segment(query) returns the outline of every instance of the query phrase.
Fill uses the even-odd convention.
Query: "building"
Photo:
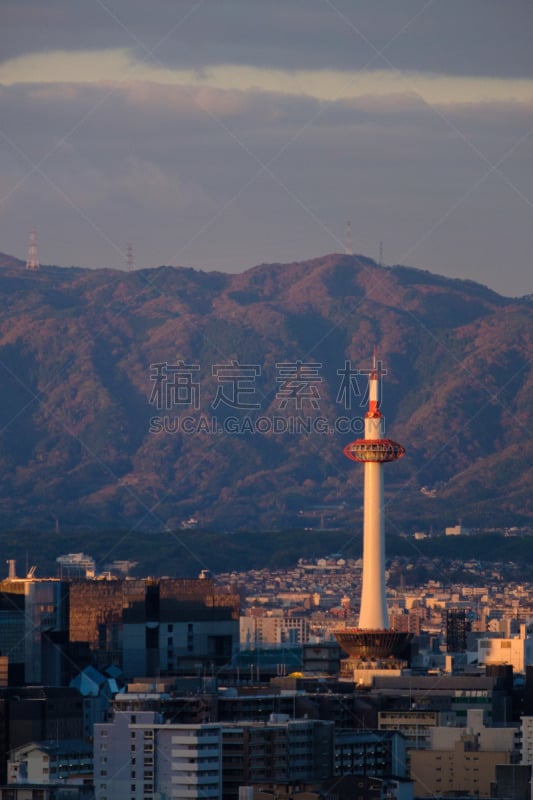
[[[95,578],[95,561],[92,557],[80,552],[78,553],[71,553],[57,557],[56,562],[58,565],[60,577],[76,577]]]
[[[12,684],[30,683],[35,684],[60,685],[65,684],[66,656],[66,647],[68,640],[68,583],[55,579],[36,579],[31,571],[26,578],[10,577],[0,582],[0,653],[9,658],[9,679]]]
[[[82,739],[84,735],[83,724],[84,719],[83,698],[77,690],[64,687],[9,687],[0,691],[0,784],[7,783],[6,764],[8,753],[14,749],[30,742],[39,742],[47,740],[56,740]]]
[[[496,770],[495,779],[491,786],[491,798],[506,798],[506,800],[531,800],[531,766],[520,764],[507,764],[503,765],[496,765]]]
[[[220,725],[182,725],[162,724],[160,715],[152,711],[116,712],[112,722],[98,725],[94,729],[94,778],[95,796],[102,800],[144,800],[158,796],[173,800],[193,800],[198,797],[207,800],[222,800],[222,738]]]
[[[242,646],[251,646],[259,644],[277,644],[300,645],[308,642],[310,629],[309,618],[281,612],[266,615],[240,616],[240,641]]]
[[[189,672],[196,673],[199,668],[214,669],[230,662],[234,650],[239,645],[238,598],[216,594],[212,580],[182,581],[168,579],[147,584],[145,599],[130,604],[123,612],[123,671],[128,676],[148,676]]]
[[[457,653],[466,651],[467,643],[467,621],[465,609],[452,608],[445,610],[444,614],[445,618],[445,627],[446,647],[447,653]]]
[[[521,624],[519,636],[509,637],[479,638],[478,643],[478,663],[488,665],[507,664],[512,666],[514,672],[525,673],[527,664],[533,664],[533,638],[528,635],[525,623]]]
[[[406,741],[404,736],[397,731],[371,730],[341,730],[335,732],[334,753],[334,767],[335,775],[369,775],[373,777],[390,778],[407,778],[408,774],[406,754]]]
[[[523,716],[521,719],[521,763],[524,764],[533,765],[533,716]]]
[[[292,786],[325,780],[333,776],[333,723],[316,720],[294,720],[285,715],[274,715],[266,722],[187,724],[164,723],[158,711],[116,711],[110,723],[94,725],[94,783],[96,796],[101,800],[144,800],[158,795],[169,799],[206,798],[210,800],[238,800],[240,786],[261,784],[266,787],[274,785]]]
[[[44,784],[13,784],[5,786],[0,786],[0,800],[94,800],[93,786],[83,785],[54,784],[46,783]]]
[[[8,783],[28,783],[32,784],[67,783],[92,785],[93,771],[93,749],[91,744],[84,740],[58,739],[39,742],[32,742],[13,749],[10,754],[7,764]]]
[[[112,663],[121,666],[128,677],[169,674],[206,667],[220,666],[230,660],[233,649],[238,643],[239,596],[218,591],[211,579],[164,579],[146,579],[79,580],[70,582],[69,601],[69,627],[71,644],[87,642],[97,666],[103,668]]]
[[[447,793],[461,793],[483,797],[491,797],[491,785],[496,779],[496,766],[500,764],[509,764],[511,760],[511,752],[504,750],[481,750],[477,735],[465,731],[455,743],[453,749],[416,751],[411,751],[411,777],[414,782],[414,796],[441,796]]]
[[[483,720],[483,710],[471,708],[468,712],[466,727],[439,726],[431,729],[429,748],[423,751],[414,751],[410,753],[411,777],[415,784],[415,793],[421,794],[455,792],[464,792],[487,797],[491,796],[491,785],[496,779],[496,766],[514,763],[518,760],[518,730],[516,726],[508,727],[485,727]]]
[[[290,719],[288,715],[273,714],[267,723],[245,722],[232,724],[224,723],[222,731],[223,743],[223,800],[238,800],[240,786],[260,785],[265,789],[284,786],[286,790],[305,783],[321,782],[333,777],[333,742],[334,728],[333,723],[319,720]]]

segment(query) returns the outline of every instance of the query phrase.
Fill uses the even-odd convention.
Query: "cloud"
[[[124,266],[125,242],[133,241],[136,266],[172,263],[235,271],[262,261],[288,261],[343,248],[345,219],[351,219],[355,251],[375,255],[383,238],[387,263],[405,260],[415,266],[481,280],[510,293],[532,291],[528,272],[532,225],[528,199],[532,143],[525,137],[533,122],[533,81],[521,54],[526,16],[522,0],[516,0],[524,19],[500,20],[492,4],[481,19],[479,2],[430,4],[426,12],[424,0],[376,6],[359,0],[336,0],[331,6],[320,0],[209,3],[156,1],[148,8],[138,0],[114,0],[114,21],[101,5],[49,0],[55,16],[48,30],[34,1],[6,3],[11,28],[5,61],[0,62],[0,102],[4,139],[0,159],[0,249],[24,257],[29,225],[37,225],[42,263]],[[501,169],[511,186],[490,167],[510,152]],[[512,48],[503,40],[513,25],[517,33]],[[369,41],[386,53],[362,69],[376,55]]]
[[[417,72],[401,72],[393,70],[342,71],[330,69],[314,70],[286,70],[234,64],[212,65],[201,70],[181,70],[164,68],[135,59],[133,51],[125,49],[76,52],[58,51],[19,57],[0,65],[0,84],[7,86],[22,84],[43,85],[57,83],[82,84],[93,83],[127,87],[132,81],[169,87],[180,86],[205,90],[204,98],[214,98],[207,93],[214,90],[230,92],[281,94],[296,97],[311,97],[317,100],[331,102],[346,99],[371,97],[384,99],[390,103],[393,98],[417,98],[431,105],[441,106],[503,102],[533,103],[533,79],[478,78],[470,76],[440,75]]]
[[[264,68],[358,70],[368,65],[377,70],[391,65],[400,70],[485,77],[533,77],[531,50],[533,6],[529,0],[513,0],[512,9],[507,2],[481,0],[434,2],[423,0],[379,0],[337,0],[327,3],[321,0],[232,0],[203,2],[196,0],[153,0],[148,4],[140,0],[115,0],[111,3],[74,3],[70,0],[47,0],[44,10],[42,0],[2,0],[0,46],[3,59],[40,52],[67,50],[73,52],[94,49],[134,48],[137,59],[152,58],[174,69],[193,69],[215,64],[253,65]]]

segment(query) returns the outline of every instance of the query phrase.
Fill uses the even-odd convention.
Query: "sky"
[[[381,241],[384,264],[407,264],[447,276],[475,280],[511,297],[533,293],[533,4],[526,0],[193,0],[0,0],[0,251],[25,259],[30,227],[35,226],[41,263],[126,269],[128,242],[137,268],[170,264],[237,273],[258,263],[298,261],[349,248],[346,222],[350,221],[352,250],[378,260]]]

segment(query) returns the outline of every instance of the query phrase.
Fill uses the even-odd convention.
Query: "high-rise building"
[[[132,712],[116,712],[112,722],[96,725],[94,729],[94,778],[95,796],[102,800],[145,800],[145,798],[164,797],[170,800],[194,800],[199,797],[208,800],[222,800],[222,742],[221,727],[215,724],[197,725],[183,725],[163,724],[160,716],[155,711],[136,711]]]
[[[446,645],[447,652],[454,653],[465,652],[467,644],[467,626],[466,611],[463,609],[452,608],[445,611],[445,623]]]
[[[26,578],[11,577],[0,582],[0,652],[9,658],[9,683],[13,685],[25,683],[59,685],[65,682],[66,656],[65,646],[68,640],[68,583],[55,579],[37,579],[30,572]]]

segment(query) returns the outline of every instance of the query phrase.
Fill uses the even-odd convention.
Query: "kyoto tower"
[[[336,639],[341,646],[353,659],[381,659],[390,657],[401,658],[406,652],[412,636],[408,633],[391,631],[386,601],[385,570],[384,493],[383,464],[394,461],[402,457],[405,451],[402,445],[383,437],[384,417],[380,409],[380,384],[383,371],[374,351],[373,364],[369,374],[369,403],[365,418],[365,438],[356,440],[344,447],[344,454],[350,459],[364,464],[364,517],[362,586],[359,627],[335,632]]]

